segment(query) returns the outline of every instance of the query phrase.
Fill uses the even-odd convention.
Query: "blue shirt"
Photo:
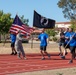
[[[71,34],[69,32],[65,32],[65,38],[69,36]],[[69,40],[70,39],[65,39],[65,43],[67,44]]]
[[[76,33],[75,32],[71,32],[69,36],[70,39],[73,35],[74,36],[71,40],[70,42],[70,46],[76,46]]]
[[[11,42],[14,43],[15,43],[16,39],[16,35],[12,34],[10,34]]]
[[[40,45],[41,46],[47,46],[47,41],[48,35],[46,33],[42,33],[38,36],[38,40],[39,38],[41,42]]]

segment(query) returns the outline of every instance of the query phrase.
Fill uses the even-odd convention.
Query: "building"
[[[56,28],[69,28],[71,26],[71,22],[57,22],[55,25]]]

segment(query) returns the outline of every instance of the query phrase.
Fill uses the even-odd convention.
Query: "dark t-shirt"
[[[63,43],[65,42],[65,37],[63,36],[65,36],[64,32],[61,32],[60,35],[60,42],[64,42]]]

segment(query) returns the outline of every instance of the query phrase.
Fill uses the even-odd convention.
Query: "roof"
[[[70,24],[72,22],[58,22],[55,24]]]

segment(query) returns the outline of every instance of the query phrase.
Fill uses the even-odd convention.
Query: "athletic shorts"
[[[40,46],[40,50],[46,51],[46,46]]]
[[[11,47],[14,47],[15,45],[15,43],[11,43]]]
[[[64,48],[66,46],[66,48],[70,48],[69,44],[68,45],[66,43],[64,44]],[[66,45],[67,45],[67,46]]]
[[[64,43],[63,42],[59,42],[59,46],[63,46],[64,48]]]
[[[73,53],[75,52],[75,46],[70,46],[70,52]]]

